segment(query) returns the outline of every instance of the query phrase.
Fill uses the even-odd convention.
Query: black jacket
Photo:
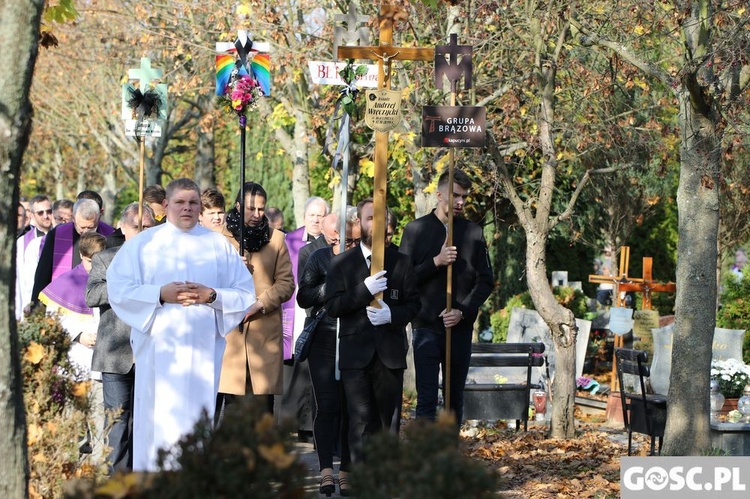
[[[438,255],[446,239],[446,227],[435,214],[434,209],[433,212],[407,224],[404,230],[399,251],[408,256],[415,270],[421,299],[421,310],[412,323],[413,328],[425,328],[437,331],[444,331],[443,320],[438,316],[446,307],[447,267],[436,267],[432,258]],[[481,229],[477,224],[457,216],[454,220],[453,245],[457,247],[457,260],[453,263],[452,307],[462,311],[464,318],[452,329],[464,331],[472,329],[480,307],[492,292],[494,285],[493,275],[488,256],[487,245]]]
[[[383,299],[391,311],[392,323],[374,327],[367,318],[366,308],[374,298],[365,285],[364,280],[370,273],[361,249],[357,246],[333,258],[328,273],[325,293],[327,310],[331,316],[340,318],[339,369],[364,369],[371,361],[376,353],[384,365],[390,369],[405,369],[407,346],[405,327],[415,316],[420,308],[420,302],[415,273],[407,257],[391,249],[386,248],[384,267],[388,281],[388,287],[383,294]]]
[[[324,246],[311,253],[306,260],[304,271],[300,273],[296,299],[299,306],[306,309],[311,309],[311,315],[315,315],[325,305],[326,280],[330,262],[333,257],[333,248]],[[336,325],[337,320],[328,314],[320,321],[312,340],[316,344],[335,345]],[[303,249],[311,246],[318,241],[304,246]]]

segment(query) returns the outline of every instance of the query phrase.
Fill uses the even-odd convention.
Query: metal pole
[[[240,218],[239,241],[239,253],[241,257],[244,257],[244,229],[245,223],[244,219],[245,199],[244,187],[245,183],[245,161],[246,139],[246,117],[241,115],[240,120],[240,173],[239,204]]]

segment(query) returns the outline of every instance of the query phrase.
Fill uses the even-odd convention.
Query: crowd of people
[[[109,471],[155,471],[158,450],[176,444],[206,410],[217,426],[232,413],[224,409],[241,398],[253,397],[278,418],[293,418],[300,439],[313,439],[320,464],[320,493],[331,495],[337,487],[342,496],[352,493],[348,476],[352,464],[366,459],[364,442],[377,431],[399,432],[404,374],[409,347],[406,328],[411,323],[417,392],[417,418],[435,420],[441,372],[446,372],[446,328],[451,328],[451,409],[461,424],[464,386],[468,372],[473,324],[495,285],[482,228],[462,216],[472,180],[458,169],[451,185],[446,171],[437,182],[437,205],[432,212],[406,224],[399,247],[391,242],[399,223],[388,209],[384,269],[370,272],[375,214],[373,199],[365,199],[347,210],[343,245],[339,215],[332,213],[326,200],[315,196],[306,201],[303,226],[286,234],[281,211],[270,207],[267,191],[259,184],[247,181],[230,207],[217,189],[202,190],[190,179],[175,179],[165,188],[150,185],[144,192],[144,204],[133,203],[122,209],[117,230],[101,221],[102,197],[86,190],[73,202],[36,195],[18,209],[16,312],[19,321],[41,306],[59,315],[74,344],[70,358],[81,368],[74,375],[93,379],[91,432],[106,427]],[[312,337],[307,360],[293,359],[294,345],[308,316],[323,315]],[[448,267],[453,266],[452,303],[446,303]],[[453,241],[449,246],[446,235],[451,209],[453,213]],[[341,457],[338,481],[334,476],[334,455]]]

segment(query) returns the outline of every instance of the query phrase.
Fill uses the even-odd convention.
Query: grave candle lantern
[[[742,413],[743,417],[741,421],[743,423],[750,423],[750,385],[746,385],[743,391],[743,395],[738,401],[737,407],[739,412]]]
[[[711,415],[710,417],[711,421],[718,421],[719,419],[720,412],[724,404],[725,398],[721,393],[719,389],[719,382],[713,379],[710,382],[710,403]]]

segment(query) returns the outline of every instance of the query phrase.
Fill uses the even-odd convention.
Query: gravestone
[[[513,308],[506,343],[526,343],[543,342],[545,346],[545,354],[549,367],[549,375],[554,376],[555,366],[555,350],[551,332],[537,311],[518,308]],[[526,369],[510,368],[479,368],[471,367],[469,374],[470,382],[482,383],[484,382],[525,383]],[[592,322],[576,318],[576,323],[579,329],[576,344],[576,377],[582,376],[584,362]],[[546,367],[537,367],[532,370],[532,383],[540,383],[546,376]]]
[[[568,286],[568,271],[552,271],[551,284],[552,287],[561,286]]]
[[[653,353],[651,361],[651,384],[655,392],[661,394],[667,394],[669,386],[669,378],[671,370],[671,364],[672,342],[674,331],[674,323],[664,327],[652,329]]]
[[[671,362],[672,344],[674,332],[674,323],[662,328],[652,329],[653,343],[653,353],[651,365],[651,385],[656,393],[664,394],[668,392],[671,369]],[[744,330],[732,330],[720,328],[715,328],[712,350],[712,360],[726,360],[732,357],[741,361],[743,357],[743,346]]]
[[[743,361],[743,342],[745,330],[735,330],[720,328],[715,328],[712,346],[712,360],[726,360],[732,358]]]
[[[651,352],[653,351],[652,344],[652,330],[659,327],[659,314],[657,310],[638,310],[633,313],[634,324],[633,325],[633,333],[637,340],[634,344],[634,348]]]

